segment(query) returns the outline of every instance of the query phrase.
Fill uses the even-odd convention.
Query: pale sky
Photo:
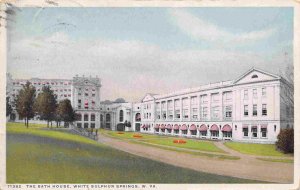
[[[102,81],[101,96],[102,100],[108,99],[113,100],[121,96],[128,101],[140,101],[146,93],[167,93],[204,84],[234,79],[241,75],[251,68],[256,67],[275,74],[284,69],[286,65],[292,63],[293,49],[293,8],[287,8],[42,8],[22,8],[13,19],[16,22],[11,22],[8,31],[8,72],[12,74],[13,78],[29,78],[33,77],[46,78],[63,78],[70,79],[77,74],[88,76],[99,76]]]

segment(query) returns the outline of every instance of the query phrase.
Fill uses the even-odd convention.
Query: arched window
[[[123,122],[124,118],[124,114],[123,110],[120,110],[119,115],[119,121],[122,122]]]
[[[137,122],[141,121],[141,117],[140,113],[137,113],[135,117],[135,121],[139,121]]]
[[[110,122],[110,114],[106,114],[106,122]]]
[[[255,73],[254,76],[253,74],[251,78],[258,78],[258,77]]]

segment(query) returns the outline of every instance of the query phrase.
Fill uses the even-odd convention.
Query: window
[[[274,125],[274,132],[276,132],[276,125]]]
[[[164,121],[166,118],[166,111],[164,111],[162,113]]]
[[[254,76],[253,74],[251,78],[258,78],[258,77],[255,73]]]
[[[193,108],[192,111],[192,118],[194,119],[198,119],[198,112],[197,114],[198,110],[197,108]]]
[[[162,103],[162,109],[166,109],[166,102],[162,102],[161,105]]]
[[[244,116],[248,116],[248,105],[244,105]]]
[[[208,107],[202,107],[202,116],[201,114],[202,118],[207,118],[208,116]]]
[[[253,106],[253,116],[257,116],[257,105],[255,103]]]
[[[159,110],[160,110],[160,103],[158,101],[156,104],[156,109]],[[138,107],[138,109],[139,109],[139,108]]]
[[[244,90],[244,99],[248,99],[248,90]]]
[[[244,137],[248,137],[248,126],[243,126],[243,135]]]
[[[82,128],[82,123],[77,123],[77,127],[80,128]]]
[[[252,126],[251,128],[252,136],[253,138],[257,138],[257,126]]]
[[[82,119],[82,115],[80,114],[76,114],[76,119],[77,121],[81,121]]]
[[[207,95],[201,95],[200,98],[201,103],[207,103]]]
[[[188,98],[183,98],[182,101],[183,106],[188,106]]]
[[[111,116],[110,118],[110,114],[106,114],[106,122],[110,122]]]
[[[253,97],[256,98],[257,98],[257,89],[253,89]]]
[[[265,128],[261,128],[261,137],[266,138],[267,136],[267,128],[263,127]]]
[[[95,97],[95,94],[92,94],[92,97]]]
[[[227,118],[231,118],[232,116],[232,106],[226,106],[225,109],[225,117]]]
[[[88,128],[89,127],[89,123],[84,123],[84,128]]]
[[[179,107],[180,105],[179,99],[177,99],[173,102],[175,102],[175,107]]]
[[[88,121],[88,116],[89,118],[88,114],[84,114],[84,121]]]
[[[119,115],[119,121],[122,122],[123,122],[124,118],[124,114],[123,110],[120,110]]]
[[[187,109],[183,109],[183,118],[188,119],[189,118],[188,113],[189,110]]]
[[[88,96],[88,93],[85,93],[85,96]]]
[[[215,106],[217,107],[213,107],[212,110],[212,118],[219,118],[219,106]]]
[[[266,96],[266,88],[262,88],[262,96]]]
[[[169,110],[168,113],[168,119],[173,119],[173,110]]]
[[[157,112],[157,119],[160,119],[160,112]]]
[[[232,99],[232,92],[225,92],[224,95],[226,101],[231,101]]]
[[[262,104],[262,114],[263,116],[267,116],[267,105],[266,104]]]
[[[191,104],[193,105],[197,105],[198,103],[198,101],[197,96],[193,96],[192,98],[191,96]]]
[[[101,113],[100,117],[100,121],[103,122],[103,115]]]
[[[91,121],[95,121],[95,114],[91,114]]]
[[[78,108],[79,109],[81,109],[81,105],[79,103]]]
[[[175,110],[175,117],[178,119],[180,119],[180,110]]]
[[[173,105],[172,107],[172,101],[168,101],[167,103],[167,107],[168,109],[172,109]]]
[[[81,104],[81,100],[79,98],[78,100],[78,104]]]
[[[187,134],[187,130],[182,130],[182,134],[186,135]]]
[[[95,128],[95,123],[91,123],[91,128]]]

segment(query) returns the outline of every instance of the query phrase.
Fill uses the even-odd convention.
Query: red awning
[[[222,131],[225,132],[231,132],[232,130],[231,126],[227,124],[223,126]]]
[[[217,125],[215,124],[213,124],[210,129],[210,131],[219,131],[219,129]]]
[[[207,131],[208,129],[208,127],[204,124],[202,124],[199,129],[199,131]]]
[[[243,128],[248,128],[248,125],[243,125]]]
[[[172,128],[171,124],[169,124],[165,127],[168,129],[172,129]]]
[[[251,128],[257,128],[257,126],[251,126]]]
[[[144,125],[140,128],[145,128],[145,125]]]
[[[197,129],[196,125],[192,124],[189,129],[192,130],[197,130]]]
[[[158,125],[157,123],[154,128],[157,129],[160,127],[159,123]]]
[[[160,127],[160,129],[165,129],[165,125],[163,124],[161,124]]]
[[[179,127],[176,123],[173,127],[174,130],[178,130],[179,128]]]
[[[180,130],[187,130],[187,127],[184,123],[180,128]]]
[[[261,124],[261,128],[267,128],[267,124],[263,124],[262,126]]]

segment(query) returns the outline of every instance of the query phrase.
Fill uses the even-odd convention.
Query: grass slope
[[[157,135],[141,134],[143,138],[134,138],[132,135],[136,133],[128,132],[124,132],[124,134],[119,134],[115,131],[111,131],[101,130],[101,133],[107,134],[113,137],[115,137],[125,139],[132,139],[143,142],[146,142],[159,145],[163,145],[167,146],[183,148],[195,150],[213,152],[225,153],[225,152],[216,146],[215,146],[213,142],[203,140],[183,139],[187,142],[183,144],[172,143],[174,139],[181,139],[181,138],[162,136]]]
[[[232,149],[245,154],[257,155],[262,156],[286,156],[286,155],[276,150],[276,149],[275,145],[271,144],[259,144],[245,143],[231,142],[227,142],[223,144]]]
[[[125,153],[97,143],[91,140],[79,136],[57,131],[42,130],[37,128],[33,129],[26,129],[22,132],[23,129],[18,129],[19,125],[9,124],[7,131],[7,163],[6,167],[7,173],[7,183],[258,183],[258,181],[248,180],[211,174],[191,170],[173,166],[163,163]],[[44,134],[49,132],[50,135]]]

